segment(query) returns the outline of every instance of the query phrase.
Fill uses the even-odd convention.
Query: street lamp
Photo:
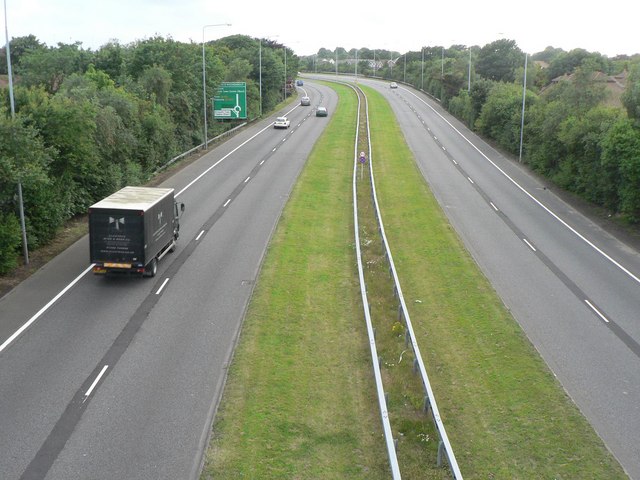
[[[15,104],[13,92],[12,70],[10,56],[10,45],[8,32],[7,17],[6,0],[4,0],[5,31],[6,39],[6,54],[7,60],[10,101],[12,123],[15,123]],[[19,211],[21,227],[23,250],[24,264],[28,266],[29,262],[28,247],[27,241],[23,199],[21,178],[18,179],[18,189]],[[19,172],[19,177],[21,177],[21,172]],[[12,125],[12,131],[14,126],[16,125]],[[15,135],[15,131],[11,134]]]
[[[524,123],[525,106],[526,94],[526,87],[527,65],[528,55],[529,54],[525,53],[525,62],[524,71],[523,90],[522,108],[521,123],[520,140],[519,153],[519,162],[522,162],[523,135]]]
[[[469,46],[469,57],[468,76],[468,92],[470,92],[471,80],[471,46]]]
[[[421,74],[421,90],[425,91],[424,90],[424,45],[421,50],[422,55]]]
[[[260,106],[259,104],[260,117],[262,117],[262,57],[261,48],[262,40],[260,37],[259,42],[259,100]]]
[[[224,23],[222,24],[214,24],[204,25],[202,29],[202,63],[203,85],[203,105],[204,127],[204,139],[205,151],[208,147],[207,124],[207,108],[206,85],[206,79],[205,56],[205,29],[209,27],[228,26],[232,25],[229,23]]]
[[[373,71],[373,76],[375,79],[376,73],[376,51],[374,48],[374,57],[373,62],[374,60]]]
[[[357,76],[358,58],[358,49],[356,49],[355,56],[356,54],[355,61],[355,80],[357,83]]]

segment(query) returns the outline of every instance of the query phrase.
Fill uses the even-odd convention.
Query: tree
[[[33,50],[23,56],[20,63],[16,69],[16,74],[21,75],[21,83],[27,86],[35,86],[42,85],[50,93],[57,92],[65,78],[74,73],[84,73],[87,69],[91,59],[91,52],[81,49],[81,42],[70,44],[59,43],[57,47]]]
[[[12,38],[10,42],[10,48],[11,60],[14,71],[15,67],[20,65],[22,58],[30,53],[46,49],[46,45],[42,43],[33,35],[27,35],[29,36],[17,37]],[[0,52],[0,74],[7,74],[6,46],[5,44]]]
[[[167,107],[172,85],[172,80],[171,75],[166,69],[161,66],[154,65],[145,69],[138,78],[139,83],[147,94],[147,98],[163,106]]]
[[[631,221],[640,223],[640,130],[634,124],[632,120],[621,118],[608,132],[602,142],[602,163],[604,168],[612,174],[608,175],[612,180],[606,193],[608,202],[607,206],[614,211],[618,211]]]
[[[100,49],[95,53],[94,60],[95,68],[108,74],[111,79],[115,80],[119,80],[124,71],[125,52],[125,48],[119,44],[115,39],[100,47]]]
[[[477,62],[475,68],[477,73],[485,78],[498,81],[513,82],[515,78],[515,70],[524,63],[524,54],[517,46],[515,40],[500,39],[486,45],[479,50]]]
[[[17,220],[17,206],[14,199],[19,181],[23,185],[24,203],[27,219],[27,233],[29,245],[36,247],[50,239],[60,223],[60,201],[53,195],[48,175],[48,167],[51,161],[50,152],[39,137],[37,130],[28,124],[22,115],[17,115],[15,120],[8,119],[4,108],[0,113],[0,257],[6,254],[8,257],[6,262],[0,262],[0,270],[8,268],[14,263],[15,257],[11,250],[20,245],[21,237],[15,238],[15,227]],[[35,198],[41,194],[50,197],[43,202]]]
[[[517,152],[519,145],[521,119],[522,97],[522,87],[514,84],[504,83],[495,83],[482,109],[479,117],[476,122],[476,126],[481,133],[495,140],[502,146],[506,148],[513,153]]]
[[[640,64],[635,64],[630,70],[626,88],[621,99],[629,117],[630,118],[640,122]]]
[[[563,75],[567,75],[573,73],[575,69],[581,66],[586,60],[590,60],[594,66],[592,69],[607,72],[607,62],[601,54],[597,53],[591,53],[583,49],[575,49],[571,51],[559,53],[551,62],[549,67],[548,76],[549,80],[552,80]]]

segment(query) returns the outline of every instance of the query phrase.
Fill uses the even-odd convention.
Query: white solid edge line
[[[425,101],[413,92],[406,90],[429,108],[445,122],[482,156],[489,162],[502,174],[527,196],[536,203],[555,219],[577,236],[588,245],[621,270],[636,282],[640,284],[640,278],[610,256],[572,227],[519,184],[485,154],[453,125]]]
[[[70,283],[52,299],[34,315],[5,341],[0,347],[0,354],[5,349],[19,336],[38,318],[45,312],[61,297],[81,279],[85,275],[93,268],[94,264],[92,264]]]
[[[91,396],[90,395],[96,386],[99,381],[106,371],[108,367],[108,365],[104,365],[104,366],[92,384],[89,388],[85,393],[85,397]]]
[[[156,295],[159,295],[168,282],[169,280],[169,278],[166,278],[165,280],[159,288],[156,293]]]

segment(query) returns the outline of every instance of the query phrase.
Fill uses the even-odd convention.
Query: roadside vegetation
[[[611,58],[579,48],[568,52],[549,47],[543,51],[528,56],[526,79],[526,109],[524,119],[522,162],[564,191],[577,195],[602,211],[604,217],[610,217],[631,228],[639,239],[640,221],[640,53],[632,56],[622,55]],[[401,53],[384,50],[352,49],[320,50],[317,56],[301,58],[301,69],[331,73],[337,71],[333,60],[338,57],[338,72],[354,75],[356,57],[358,74],[407,83],[430,94],[459,119],[503,151],[518,157],[520,152],[520,140],[525,54],[512,39],[500,39],[481,47],[460,45],[426,47],[421,50]]]
[[[272,241],[247,314],[216,421],[201,478],[389,478],[365,328],[356,279],[350,197],[353,147],[354,93],[336,85],[341,101],[324,136],[319,140],[285,210]],[[456,236],[420,174],[386,101],[369,89],[377,185],[387,231],[425,361],[445,424],[463,473],[466,479],[561,478],[626,478],[623,471],[545,365]],[[435,468],[436,437],[428,418],[422,413],[423,395],[411,370],[403,335],[397,320],[397,301],[384,285],[389,279],[375,229],[366,220],[362,226],[370,300],[377,323],[389,410],[404,478],[448,478],[447,468]],[[368,195],[359,193],[366,217]]]
[[[18,183],[22,184],[29,251],[34,251],[54,241],[68,220],[85,214],[89,205],[126,185],[139,185],[147,182],[173,157],[203,143],[203,61],[201,44],[177,42],[169,38],[155,37],[124,45],[112,41],[96,51],[83,49],[79,43],[48,47],[31,35],[13,39],[11,43],[16,117],[12,121],[7,75],[6,49],[0,50],[0,275],[12,273],[19,262],[22,244],[17,197]],[[284,98],[284,46],[270,41],[241,36],[232,36],[205,44],[205,62],[207,74],[207,98],[212,99],[219,84],[224,81],[246,82],[248,120],[257,119],[262,98],[262,111],[269,112]],[[212,137],[237,125],[235,121],[214,121],[210,111],[208,136]],[[287,72],[297,73],[297,59],[289,49]],[[262,97],[258,88],[260,53],[262,62]]]

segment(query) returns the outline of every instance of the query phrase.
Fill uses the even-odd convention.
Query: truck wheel
[[[153,258],[151,262],[145,267],[145,270],[143,275],[146,277],[153,277],[156,275],[157,271],[157,258]]]

